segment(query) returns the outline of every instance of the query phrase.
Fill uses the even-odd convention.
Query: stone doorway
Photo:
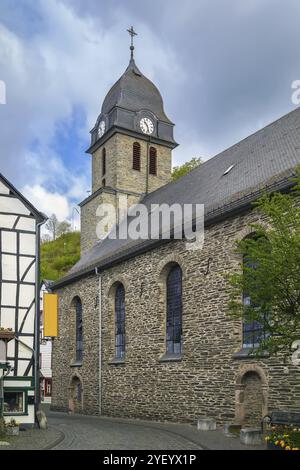
[[[82,383],[79,377],[75,376],[74,376],[71,381],[69,389],[69,410],[74,413],[81,413],[82,411]]]
[[[236,384],[236,421],[237,423],[247,427],[260,427],[261,420],[267,413],[267,384],[265,376],[261,369],[253,366],[251,368],[241,371]]]

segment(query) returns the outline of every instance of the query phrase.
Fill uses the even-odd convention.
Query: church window
[[[149,174],[154,175],[158,174],[157,173],[157,152],[156,148],[152,147],[150,147],[149,165]]]
[[[106,150],[104,147],[102,150],[102,175],[105,175],[106,173]]]
[[[139,143],[138,142],[134,142],[133,145],[133,162],[132,166],[134,170],[140,171],[141,161],[141,147]]]
[[[256,320],[252,320],[250,321],[243,321],[243,348],[252,348],[259,347],[260,343],[265,339],[268,333],[266,332],[262,323]],[[250,259],[246,254],[243,258],[244,276],[248,275],[247,274],[247,268],[256,269],[257,263]],[[248,292],[244,291],[243,297],[243,301],[244,309],[250,306],[255,307],[252,299]],[[251,237],[257,241],[260,239],[252,234]]]
[[[82,308],[82,304],[81,300],[77,297],[75,301],[76,321],[76,361],[77,361],[81,362],[83,357],[83,327]]]
[[[125,290],[123,284],[118,284],[116,288],[115,295],[115,359],[123,359],[125,356]]]
[[[176,265],[170,271],[167,278],[167,325],[166,337],[167,353],[172,354],[180,354],[182,350],[182,272],[180,266]]]

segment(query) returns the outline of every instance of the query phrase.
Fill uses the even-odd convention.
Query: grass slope
[[[62,235],[54,241],[47,242],[41,245],[41,279],[57,280],[68,272],[73,265],[80,259],[80,232],[71,232]]]

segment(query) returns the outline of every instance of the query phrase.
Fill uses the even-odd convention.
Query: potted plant
[[[18,436],[19,434],[19,423],[17,423],[15,419],[12,418],[9,423],[6,424],[6,431],[7,435],[14,436]]]
[[[268,434],[265,438],[265,440],[267,443],[267,448],[271,450],[300,450],[300,428],[295,427],[288,425],[283,425],[279,426],[273,426]]]

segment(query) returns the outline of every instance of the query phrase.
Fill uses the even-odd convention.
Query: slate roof
[[[300,107],[212,158],[208,160],[176,182],[170,183],[144,197],[141,202],[149,207],[151,204],[196,203],[205,204],[205,224],[212,223],[221,217],[229,217],[233,212],[251,207],[251,203],[260,195],[262,190],[266,188],[271,191],[287,189],[292,186],[290,178],[294,175],[296,166],[300,164]],[[149,240],[112,240],[108,238],[95,244],[71,270],[69,274],[53,285],[56,287],[69,282],[76,278],[89,273],[96,267],[103,269],[139,253],[150,249],[165,241]],[[224,174],[229,169],[228,173]]]
[[[172,124],[164,112],[163,101],[161,94],[155,85],[146,77],[140,72],[133,59],[132,58],[125,72],[109,91],[104,100],[102,107],[102,114],[108,114],[114,107],[118,107],[133,111],[139,111],[143,109],[150,110],[156,115],[159,120]]]

